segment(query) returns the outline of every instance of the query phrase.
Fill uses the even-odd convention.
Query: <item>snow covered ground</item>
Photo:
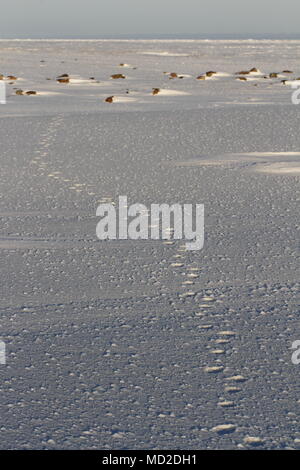
[[[299,202],[300,108],[291,103],[292,88],[281,80],[292,82],[300,76],[300,41],[4,41],[0,41],[0,70],[7,87],[7,105],[0,105],[1,173],[0,234],[1,286],[0,336],[7,348],[7,365],[0,365],[1,415],[1,449],[180,449],[299,448],[299,367],[291,364],[292,342],[299,339],[299,265],[298,250]],[[100,201],[117,201],[119,195],[127,195],[130,203],[205,203],[205,247],[199,252],[186,251],[182,241],[99,241],[96,237],[96,208]],[[69,83],[57,83],[57,76],[69,74]],[[15,94],[16,90],[38,92],[31,96]],[[110,75],[122,73],[126,78],[112,79]],[[104,102],[108,96],[115,96],[112,103]],[[235,75],[256,68],[257,72]],[[206,77],[208,71],[219,72]]]

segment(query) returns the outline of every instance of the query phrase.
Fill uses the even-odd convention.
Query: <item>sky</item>
[[[128,35],[174,35],[178,34],[225,35],[235,34],[239,35],[256,34],[300,34],[300,0],[12,0],[0,0],[0,37],[52,37],[56,38],[71,37],[94,37]]]

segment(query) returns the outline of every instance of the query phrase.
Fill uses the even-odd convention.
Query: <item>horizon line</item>
[[[248,33],[121,33],[112,33],[83,35],[77,36],[70,34],[58,36],[55,36],[51,34],[39,33],[30,36],[26,34],[22,34],[14,36],[7,34],[0,35],[0,40],[55,40],[105,40],[109,39],[113,40],[132,39],[192,39],[258,39],[256,38],[263,39],[293,39],[300,38],[300,33],[252,33],[246,32]]]

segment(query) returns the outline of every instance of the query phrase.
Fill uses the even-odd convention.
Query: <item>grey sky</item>
[[[76,37],[127,34],[135,34],[210,33],[228,34],[233,33],[299,33],[300,0],[81,0],[15,0],[11,2],[7,0],[0,0],[1,9],[0,14],[0,37],[8,36],[13,37],[23,36],[30,37],[64,37],[71,36]]]

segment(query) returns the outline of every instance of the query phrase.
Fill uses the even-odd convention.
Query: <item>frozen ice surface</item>
[[[2,74],[19,77],[11,84],[7,80],[8,104],[0,106],[1,166],[0,245],[1,260],[0,335],[7,345],[7,364],[0,367],[1,413],[1,449],[178,449],[299,448],[299,367],[291,363],[291,343],[299,338],[299,252],[299,107],[291,104],[291,88],[276,80],[253,77],[257,81],[239,82],[233,74],[256,67],[265,74],[291,69],[295,78],[300,77],[299,41],[0,41]],[[95,237],[96,209],[99,202],[115,201],[125,193],[130,203],[205,203],[205,248],[199,252],[187,252],[182,242],[140,241],[99,242]],[[210,70],[221,72],[210,80],[198,81],[195,77]],[[14,88],[38,91],[36,96],[15,96]],[[55,77],[66,72],[73,77],[69,84],[58,84]],[[110,80],[113,73],[123,73],[127,79]],[[154,87],[171,92],[152,96]],[[105,97],[113,95],[120,99],[106,104]],[[172,71],[184,78],[168,79]]]

